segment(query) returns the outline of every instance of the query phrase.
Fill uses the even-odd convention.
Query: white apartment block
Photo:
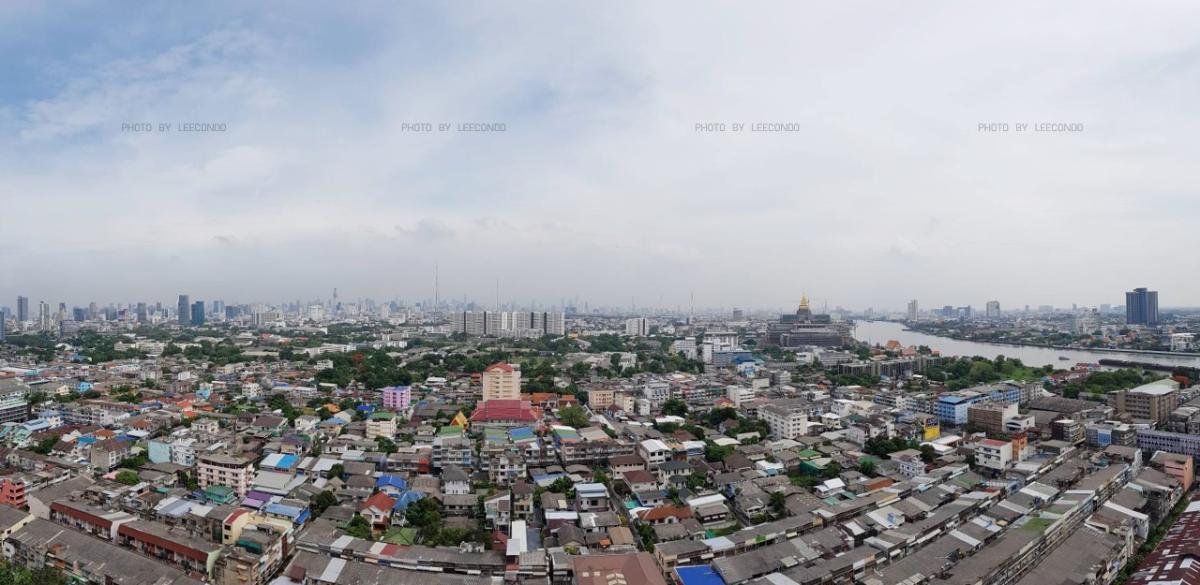
[[[565,314],[561,312],[533,311],[465,311],[451,314],[451,332],[462,333],[471,336],[514,337],[539,337],[545,335],[565,336]]]
[[[649,320],[643,317],[627,319],[625,323],[625,334],[631,336],[644,337],[649,335]]]
[[[996,471],[1003,471],[1008,467],[1011,461],[1012,451],[1012,446],[1011,442],[991,439],[984,439],[977,444],[975,454],[975,462],[978,466]]]
[[[803,408],[784,406],[773,404],[769,404],[760,408],[757,416],[767,422],[771,431],[772,439],[793,439],[807,434],[809,423],[807,410]]]

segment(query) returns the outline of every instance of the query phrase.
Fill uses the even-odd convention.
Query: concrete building
[[[1140,287],[1126,293],[1126,322],[1130,325],[1140,325],[1154,328],[1159,322],[1158,299],[1158,291],[1148,291],[1145,287]]]
[[[1114,408],[1118,415],[1127,416],[1136,419],[1152,421],[1161,425],[1167,422],[1171,413],[1178,405],[1178,383],[1171,379],[1167,378],[1131,389],[1110,392],[1107,396],[1108,404]]]
[[[1166,474],[1179,479],[1185,493],[1189,492],[1195,478],[1194,461],[1193,457],[1189,455],[1174,453],[1163,451],[1157,451],[1150,459],[1150,465]]]
[[[807,435],[809,427],[809,416],[813,408],[810,404],[802,403],[772,403],[761,407],[758,412],[758,416],[768,424],[771,431],[771,437],[775,439],[792,439],[799,436]]]
[[[596,411],[606,409],[614,404],[615,390],[611,388],[592,388],[587,391],[588,401],[588,406],[591,410]]]
[[[177,313],[177,317],[179,325],[185,327],[191,325],[191,310],[192,306],[188,295],[182,294],[178,296]]]
[[[254,468],[254,458],[239,455],[235,456],[218,453],[201,455],[197,457],[197,469],[198,481],[201,488],[219,485],[230,487],[242,498],[249,490],[255,473]]]
[[[495,400],[516,400],[520,399],[521,377],[519,365],[500,362],[492,365],[485,369],[481,376],[483,389],[482,401]]]
[[[374,440],[379,437],[382,437],[390,440],[394,438],[397,431],[397,422],[395,413],[388,411],[379,411],[373,413],[370,418],[366,421],[366,428],[365,435],[368,440]]]
[[[643,337],[649,335],[649,320],[643,317],[627,319],[625,323],[625,334],[631,336]]]
[[[995,435],[1007,433],[1006,423],[1018,415],[1018,406],[1014,403],[982,402],[968,406],[968,422],[980,430]]]
[[[383,404],[384,408],[396,411],[406,411],[409,407],[411,403],[411,386],[394,386],[385,388],[382,391]]]
[[[1012,460],[1012,442],[992,439],[984,439],[977,444],[975,454],[975,465],[998,472],[1005,470]]]

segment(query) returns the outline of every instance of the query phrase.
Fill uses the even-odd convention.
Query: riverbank
[[[1042,344],[974,339],[969,337],[943,334],[938,332],[919,329],[913,329],[903,324],[903,322],[887,321],[887,322],[900,324],[905,332],[906,331],[942,338],[966,342],[1003,346],[1075,351],[1139,354],[1150,355],[1189,357],[1200,357],[1200,352],[1179,352],[1154,350],[1131,349],[1096,347],[1049,345]]]
[[[905,346],[926,346],[945,356],[973,357],[978,356],[993,358],[999,355],[1020,360],[1027,366],[1049,366],[1059,369],[1079,363],[1097,363],[1102,359],[1121,359],[1195,368],[1200,368],[1200,355],[1176,353],[1151,353],[1106,349],[1102,351],[1089,349],[1057,348],[1044,345],[973,341],[941,335],[935,335],[908,328],[904,324],[894,321],[869,321],[861,320],[856,322],[852,334],[859,342],[882,345],[893,339]]]

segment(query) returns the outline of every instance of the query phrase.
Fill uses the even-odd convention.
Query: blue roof
[[[393,509],[401,511],[406,510],[408,506],[425,497],[425,493],[418,491],[408,491],[399,495],[396,499]]]
[[[526,427],[519,427],[509,430],[509,436],[515,441],[531,438],[535,436],[533,429]]]
[[[396,476],[384,474],[377,478],[375,486],[377,488],[381,488],[385,486],[390,486],[398,488],[399,490],[403,490],[407,489],[407,483],[405,479]]]
[[[953,404],[957,404],[968,400],[968,398],[962,396],[954,395],[944,395],[939,397],[939,402],[943,402]]]
[[[677,567],[675,571],[682,585],[725,585],[724,581],[719,574],[713,571],[710,565],[697,565],[693,566],[685,566]]]
[[[264,512],[276,515],[285,516],[294,519],[298,519],[306,509],[295,506],[291,506],[277,503],[272,503],[266,505],[263,509]]]

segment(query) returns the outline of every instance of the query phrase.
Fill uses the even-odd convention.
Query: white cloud
[[[1195,36],[1198,6],[1179,4],[1151,12],[1123,4],[1062,6],[937,3],[889,8],[862,3],[808,6],[782,4],[768,13],[734,4],[545,4],[522,11],[488,3],[454,3],[430,12],[399,13],[389,4],[341,16],[302,12],[285,19],[221,7],[233,16],[205,14],[206,28],[146,46],[103,41],[51,62],[56,76],[47,95],[0,104],[0,127],[16,130],[0,146],[0,195],[11,240],[37,245],[0,249],[0,269],[27,275],[22,282],[0,283],[0,298],[22,293],[62,300],[165,298],[186,287],[196,295],[265,300],[324,294],[334,285],[359,296],[428,296],[427,273],[439,262],[448,295],[490,299],[497,276],[516,300],[574,298],[625,306],[631,296],[674,307],[695,290],[699,304],[789,307],[801,291],[847,306],[898,306],[913,296],[928,304],[1120,303],[1120,291],[1142,284],[1162,289],[1164,305],[1189,303],[1200,287],[1179,274],[1175,256],[1146,251],[1189,249],[1198,222],[1190,163],[1197,158],[1196,119],[1191,113],[1198,84]],[[982,133],[976,125],[986,122],[1082,122],[1082,134]],[[127,133],[118,126],[127,121],[225,123],[222,133]],[[794,122],[802,131],[782,133],[696,133],[696,122]],[[413,132],[404,125],[414,123],[502,122],[503,133]],[[68,288],[66,265],[92,282],[86,292]]]

